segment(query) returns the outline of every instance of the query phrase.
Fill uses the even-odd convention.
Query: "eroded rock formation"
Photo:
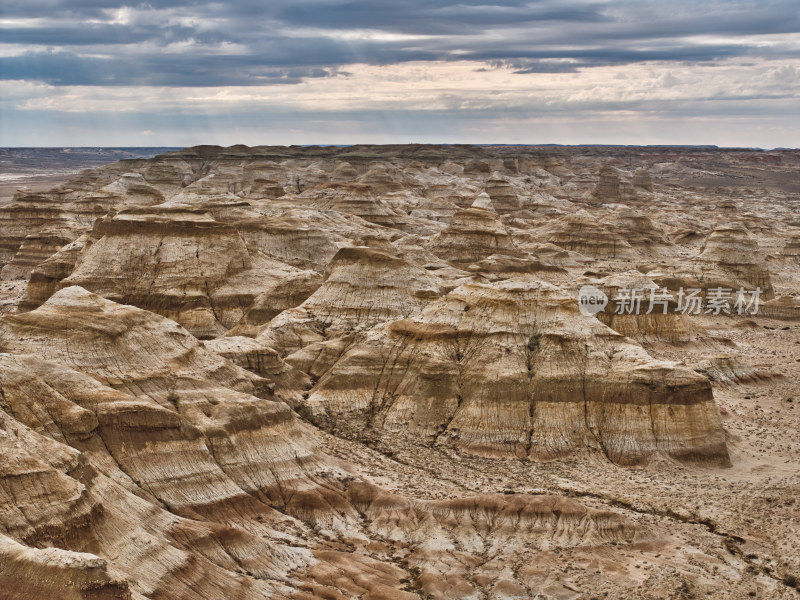
[[[411,146],[391,147],[196,147],[146,160],[132,160],[91,170],[48,192],[21,191],[0,207],[0,597],[156,600],[160,598],[541,598],[790,597],[792,574],[800,569],[795,505],[797,368],[795,334],[800,286],[790,175],[800,162],[793,152],[662,148]],[[706,311],[714,287],[762,289],[758,312]],[[593,316],[579,311],[578,290],[587,284],[608,296],[608,305]],[[680,312],[680,288],[699,288],[702,310]],[[624,303],[630,289],[642,295],[638,311]],[[651,292],[660,300],[647,314]]]

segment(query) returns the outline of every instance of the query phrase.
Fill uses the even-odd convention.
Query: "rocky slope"
[[[797,598],[800,557],[798,418],[800,265],[796,262],[799,153],[676,148],[414,146],[290,147],[202,146],[88,170],[57,189],[19,192],[0,214],[0,599],[311,598]],[[584,289],[608,300],[599,313],[580,303]],[[737,311],[737,291],[751,297],[759,289],[758,303]],[[702,307],[685,310],[689,287]]]

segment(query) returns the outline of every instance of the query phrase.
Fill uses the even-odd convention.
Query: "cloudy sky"
[[[0,7],[0,146],[24,146],[250,144],[339,144],[367,142],[702,144],[771,147],[800,145],[800,5],[797,0],[622,1],[564,0],[505,1],[353,0],[153,0],[128,4],[106,0],[2,0]]]

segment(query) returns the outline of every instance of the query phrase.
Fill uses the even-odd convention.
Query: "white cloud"
[[[703,102],[728,102],[760,96],[767,105],[770,97],[800,97],[800,79],[797,68],[790,61],[730,59],[712,64],[697,64],[676,68],[675,63],[651,63],[627,66],[623,74],[618,66],[585,68],[576,73],[534,73],[519,75],[506,68],[485,69],[485,64],[472,62],[408,63],[383,66],[347,65],[347,75],[310,79],[290,85],[175,88],[142,86],[132,87],[49,86],[17,82],[8,98],[14,98],[17,110],[41,110],[67,112],[175,112],[195,114],[214,114],[229,112],[283,110],[321,112],[372,110],[394,111],[477,110],[521,110],[539,114],[575,109],[606,111],[611,103],[621,111],[635,111],[644,103],[657,104],[667,113],[670,103]]]

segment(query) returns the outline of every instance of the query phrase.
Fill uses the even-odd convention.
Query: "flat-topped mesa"
[[[520,204],[519,199],[513,187],[504,179],[498,177],[494,177],[486,182],[485,187],[485,191],[489,196],[495,211],[499,214],[503,214],[516,211],[520,209]]]
[[[668,292],[663,294],[663,289],[645,275],[637,271],[630,271],[625,273],[606,277],[596,284],[609,298],[609,303],[604,310],[597,313],[596,318],[619,333],[639,342],[663,341],[671,343],[683,343],[692,340],[691,328],[685,316],[677,311],[677,303],[675,297]]]
[[[232,316],[226,325],[220,322],[212,298],[213,292],[230,278],[251,268],[253,264],[245,245],[232,226],[220,223],[204,212],[198,210],[165,209],[156,211],[126,211],[98,221],[93,232],[96,241],[85,249],[70,276],[60,283],[60,287],[77,285],[110,299],[150,310],[176,320],[200,338],[215,337],[234,324],[242,315]]]
[[[419,316],[376,328],[361,342],[350,348],[318,382],[306,402],[317,423],[342,431],[375,428],[449,444],[475,454],[550,459],[594,449],[618,464],[642,463],[657,452],[682,460],[729,464],[725,436],[708,379],[671,363],[654,360],[639,346],[590,317],[581,316],[575,298],[544,282],[507,281],[493,284],[466,284],[428,306]]]
[[[254,301],[270,285],[302,275],[299,270],[261,255],[251,256],[245,242],[232,225],[218,222],[200,209],[153,207],[145,209],[130,209],[97,221],[90,240],[81,246],[68,247],[41,265],[32,277],[34,283],[21,304],[21,310],[31,310],[57,288],[79,285],[112,300],[135,305],[176,320],[201,339],[215,337],[235,325]]]
[[[484,259],[493,254],[502,254],[508,256],[521,256],[521,252],[514,243],[508,231],[494,212],[484,208],[471,208],[457,211],[451,219],[446,229],[432,237],[427,246],[434,254],[456,266],[465,266]]]
[[[750,233],[743,225],[733,222],[716,227],[708,236],[700,252],[692,261],[702,269],[701,279],[705,281],[704,288],[727,286],[736,288],[743,287],[749,290],[762,289],[761,300],[769,300],[775,297],[770,275],[757,243]],[[706,264],[713,267],[709,273]]]
[[[539,231],[542,241],[550,242],[562,248],[573,251],[592,258],[605,258],[631,260],[637,258],[638,254],[626,239],[624,232],[612,223],[599,221],[585,210],[556,219],[542,227]]]

